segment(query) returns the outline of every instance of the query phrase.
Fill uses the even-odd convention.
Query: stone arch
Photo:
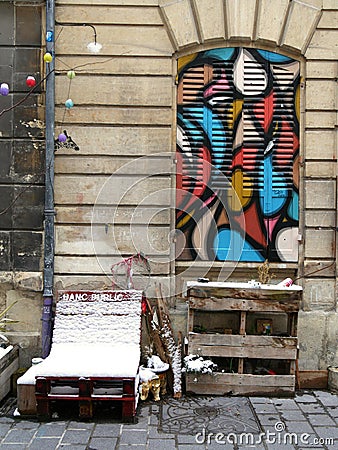
[[[277,52],[291,52],[295,55],[305,55],[321,16],[321,0],[305,0],[301,1],[295,0],[236,0],[159,0],[160,12],[175,52],[185,51],[197,46],[213,46],[217,41],[217,46],[224,45],[234,45],[238,42],[260,46],[264,45]]]

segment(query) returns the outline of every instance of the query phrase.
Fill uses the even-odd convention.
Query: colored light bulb
[[[7,83],[2,83],[0,86],[0,94],[4,96],[7,96],[9,93],[9,87]]]
[[[66,142],[67,138],[67,137],[64,133],[60,133],[58,136],[59,143],[60,142]]]
[[[74,70],[69,70],[67,73],[67,77],[70,79],[74,79],[76,75]]]
[[[52,54],[48,52],[44,54],[44,58],[43,56],[45,62],[50,63],[53,59],[52,55],[50,55]]]
[[[74,104],[72,100],[71,99],[67,99],[65,103],[66,108],[70,109],[71,108],[75,105]]]
[[[32,88],[36,85],[36,81],[34,77],[32,76],[28,76],[26,80],[26,85],[31,88]]]

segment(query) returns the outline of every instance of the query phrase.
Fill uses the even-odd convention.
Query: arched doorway
[[[296,262],[298,258],[298,189],[299,125],[299,62],[288,57],[268,51],[250,48],[215,48],[178,59],[177,151],[178,166],[177,170],[176,227],[182,232],[178,241],[177,260],[204,260],[261,262],[265,260],[274,261]]]

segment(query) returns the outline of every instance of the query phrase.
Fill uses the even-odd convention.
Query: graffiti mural
[[[234,48],[218,48],[180,58],[178,62],[177,153],[177,193],[176,197],[177,259],[182,260],[257,261],[297,261],[298,209],[299,105],[299,62],[277,53],[254,49]]]

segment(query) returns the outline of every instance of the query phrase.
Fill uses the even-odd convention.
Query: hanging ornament
[[[74,70],[69,70],[67,73],[67,77],[70,79],[74,79],[76,75]]]
[[[73,99],[67,99],[65,103],[66,108],[70,109],[71,108],[75,105],[74,104],[72,100]]]
[[[31,88],[32,88],[36,85],[36,81],[34,77],[32,76],[28,76],[26,80],[26,85]]]
[[[7,83],[2,83],[0,86],[0,94],[4,96],[7,96],[9,93],[9,87]]]
[[[63,132],[59,134],[58,138],[54,140],[55,144],[55,152],[59,149],[69,149],[77,151],[81,150],[80,149],[79,147],[68,134],[66,130],[63,130]],[[64,141],[62,140],[65,139]]]
[[[51,54],[52,53],[46,52],[48,53],[45,53],[43,58],[45,62],[49,63],[52,62],[53,58]]]
[[[66,134],[64,133],[60,133],[58,136],[58,141],[61,142],[66,142],[67,138]]]

